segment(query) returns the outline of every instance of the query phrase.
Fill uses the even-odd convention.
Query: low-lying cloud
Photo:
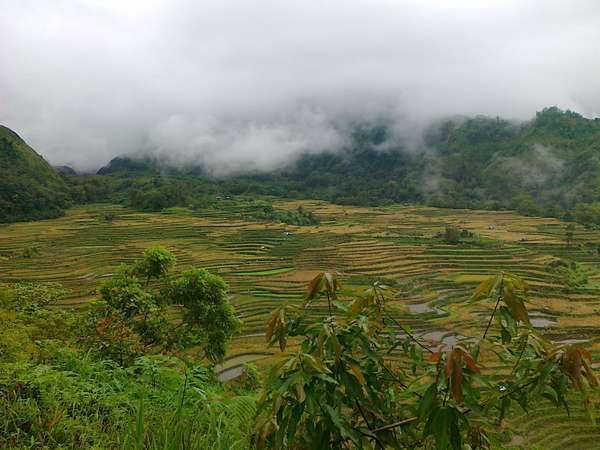
[[[0,13],[0,122],[14,129],[54,164],[69,164],[80,170],[95,170],[116,155],[144,153],[168,158],[175,163],[200,162],[217,174],[248,170],[267,170],[285,165],[304,152],[334,151],[345,146],[350,123],[386,118],[404,148],[419,148],[419,132],[428,121],[446,116],[484,114],[525,120],[545,106],[556,105],[592,116],[600,114],[600,4],[594,0],[490,0],[485,2],[428,0],[310,1],[292,0],[168,0],[8,0]]]
[[[278,120],[256,121],[249,119],[237,119],[221,120],[216,117],[176,115],[168,117],[152,129],[145,144],[140,153],[153,156],[177,165],[190,163],[208,168],[215,175],[262,170],[271,170],[286,166],[300,153],[317,153],[341,148],[346,142],[346,135],[324,114],[304,108]]]

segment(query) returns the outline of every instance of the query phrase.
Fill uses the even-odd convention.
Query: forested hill
[[[549,108],[537,114],[532,121],[519,124],[497,118],[480,117],[443,122],[429,128],[425,135],[421,150],[406,151],[399,145],[395,146],[384,125],[368,128],[358,128],[355,134],[353,147],[341,154],[331,155],[306,156],[292,169],[281,175],[283,179],[289,179],[295,190],[313,197],[322,197],[341,203],[376,204],[391,202],[422,202],[438,206],[495,209],[515,209],[528,214],[557,215],[574,208],[577,203],[592,203],[600,199],[600,119],[590,120],[572,112],[564,112],[556,108]]]
[[[30,147],[13,131],[0,125],[0,222],[5,222],[56,217],[61,215],[70,198],[69,188],[62,177],[39,155]]]
[[[514,209],[524,214],[558,216],[575,214],[583,223],[600,224],[600,162],[600,120],[586,118],[576,113],[552,107],[539,112],[531,121],[520,123],[489,117],[462,118],[438,123],[428,129],[419,148],[405,148],[385,123],[355,126],[350,147],[338,152],[306,155],[286,169],[274,172],[217,179],[201,176],[201,167],[167,171],[156,162],[117,158],[100,172],[121,179],[135,177],[139,180],[129,200],[145,209],[158,209],[173,203],[193,204],[184,192],[199,194],[194,186],[201,185],[201,193],[260,194],[294,197],[319,198],[342,204],[377,205],[395,202],[414,202],[447,207],[495,209]],[[184,183],[186,189],[175,189],[173,184]]]
[[[429,166],[429,173],[433,173],[435,184],[428,194],[428,200],[439,205],[515,209],[523,213],[556,215],[561,210],[571,209],[578,203],[590,203],[598,201],[600,192],[600,120],[590,120],[570,111],[564,112],[554,108],[548,108],[541,112],[530,122],[518,125],[498,119],[476,118],[457,124],[449,122],[438,128],[429,138],[430,145],[435,149],[434,165]]]
[[[348,148],[335,152],[305,155],[279,171],[213,178],[201,167],[174,168],[150,159],[115,158],[95,176],[79,177],[63,175],[68,181],[70,194],[75,202],[111,201],[125,203],[143,210],[157,210],[176,205],[200,208],[211,204],[224,195],[271,195],[281,197],[322,199],[342,204],[371,205],[410,202],[446,207],[484,209],[514,209],[523,214],[573,218],[585,224],[600,225],[600,119],[588,119],[576,113],[552,107],[537,113],[531,121],[519,123],[498,118],[480,117],[454,119],[436,123],[427,129],[420,144],[407,147],[385,122],[355,125]],[[3,127],[1,171],[8,173],[0,183],[1,194],[0,217],[13,219],[51,216],[57,214],[67,197],[64,184],[55,172],[14,134]],[[9,149],[13,149],[13,157],[18,162],[11,166]],[[13,196],[19,188],[25,195]]]

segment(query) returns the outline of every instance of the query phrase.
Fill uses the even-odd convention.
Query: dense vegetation
[[[523,411],[513,395],[504,419],[498,422],[498,396],[509,374],[516,356],[504,353],[499,319],[507,319],[496,311],[485,339],[481,339],[496,302],[484,299],[470,304],[466,301],[478,282],[499,271],[509,271],[525,278],[529,286],[527,313],[533,328],[518,322],[518,335],[508,347],[520,349],[522,334],[531,335],[529,343],[542,342],[545,360],[556,349],[549,368],[557,376],[563,376],[562,356],[568,349],[575,360],[582,356],[581,381],[592,399],[598,397],[587,386],[587,353],[598,359],[598,296],[600,280],[596,247],[600,232],[551,219],[532,218],[506,213],[396,206],[385,208],[354,208],[313,201],[273,201],[274,210],[296,212],[300,204],[322,220],[319,226],[294,226],[241,217],[238,200],[224,198],[220,207],[197,210],[172,208],[159,213],[146,213],[108,204],[72,208],[64,218],[3,226],[0,240],[0,273],[12,294],[5,311],[25,321],[25,330],[6,319],[1,343],[18,342],[1,350],[8,359],[33,351],[19,371],[8,371],[6,413],[13,447],[22,448],[34,440],[36,447],[130,448],[142,440],[148,448],[189,447],[248,448],[265,432],[262,444],[278,448],[277,439],[287,439],[287,421],[299,403],[297,377],[285,387],[279,416],[271,415],[278,392],[296,370],[279,372],[267,382],[264,402],[252,371],[246,380],[236,378],[247,362],[252,360],[263,374],[280,359],[286,364],[301,352],[327,367],[338,386],[301,368],[306,398],[295,441],[300,446],[300,436],[313,436],[306,413],[315,411],[310,399],[321,392],[334,414],[318,416],[314,426],[334,440],[360,434],[365,448],[379,445],[362,434],[406,420],[393,430],[399,441],[410,447],[413,436],[426,448],[435,446],[436,434],[425,434],[427,420],[415,413],[419,386],[431,386],[437,366],[419,344],[413,351],[405,329],[431,352],[464,346],[485,378],[474,377],[463,365],[463,404],[448,395],[446,406],[460,410],[490,401],[488,412],[470,411],[457,427],[463,443],[479,436],[497,448],[506,448],[514,437],[528,448],[589,449],[598,438],[598,428],[587,418],[577,393],[565,394],[570,414],[552,404],[553,390],[528,392],[527,412]],[[230,301],[245,324],[241,334],[233,339],[225,361],[214,369],[222,379],[235,379],[222,385],[214,379],[202,327],[182,322],[186,311],[179,286],[189,267],[204,267],[228,281]],[[323,266],[340,268],[344,283],[329,307],[325,290],[302,308],[307,283]],[[377,307],[354,308],[375,280],[385,280],[382,325],[378,325]],[[272,348],[265,344],[264,332],[271,313],[288,301],[287,328],[273,327]],[[369,423],[365,422],[349,394],[359,381],[350,365],[355,364],[373,389],[357,397]],[[437,400],[443,407],[447,383],[444,372],[440,373]],[[415,396],[387,377],[389,368],[403,384],[416,388]],[[326,327],[334,332],[319,353],[319,336]],[[525,355],[533,376],[539,360],[528,349]],[[368,355],[360,342],[369,341],[384,354]],[[80,364],[65,364],[54,348],[62,349]],[[337,364],[334,339],[347,349]],[[157,246],[166,244],[177,256],[177,264]],[[375,434],[388,444],[395,434],[381,430]],[[12,395],[21,385],[32,386],[32,394]],[[281,431],[280,435],[262,426],[273,419]],[[479,359],[474,358],[472,344],[482,341]],[[54,336],[55,347],[45,347],[47,335]],[[396,399],[379,405],[370,397]],[[46,285],[47,280],[60,281],[66,291],[55,285]],[[479,400],[471,396],[471,386],[482,395]],[[253,424],[257,405],[261,420]],[[67,376],[68,388],[57,388]],[[450,430],[439,425],[426,431]],[[53,291],[50,296],[34,280]],[[495,349],[507,362],[496,359]],[[178,411],[183,390],[183,410]],[[142,261],[135,261],[149,247]]]
[[[528,287],[519,277],[503,273],[483,283],[471,299],[478,321],[484,320],[482,335],[435,346],[422,340],[389,305],[413,289],[409,284],[388,289],[377,281],[363,292],[340,291],[337,275],[323,272],[312,281],[305,304],[300,307],[295,294],[277,291],[277,306],[267,326],[267,341],[284,352],[262,387],[258,372],[247,366],[237,380],[225,386],[216,379],[214,368],[226,355],[227,343],[241,326],[230,304],[226,284],[218,275],[196,268],[174,271],[176,260],[170,252],[153,246],[145,251],[143,258],[112,271],[82,313],[50,308],[69,294],[60,284],[12,282],[0,285],[0,412],[3,417],[0,444],[3,448],[432,448],[487,448],[507,444],[511,434],[504,421],[518,410],[533,411],[544,401],[570,410],[572,387],[581,392],[584,406],[593,419],[595,379],[591,354],[576,342],[554,343],[535,330],[526,307]],[[4,129],[2,172],[19,174],[0,181],[1,192],[12,192],[0,206],[5,221],[57,216],[71,203],[106,201],[146,211],[161,211],[174,243],[188,235],[188,228],[180,218],[213,216],[253,224],[231,242],[253,269],[236,268],[232,275],[244,280],[290,272],[288,253],[305,247],[294,235],[307,229],[317,246],[322,238],[319,218],[297,202],[293,207],[278,207],[273,197],[319,197],[345,203],[373,205],[405,201],[474,208],[515,209],[527,215],[553,215],[592,226],[600,223],[600,203],[595,202],[599,168],[596,163],[598,123],[569,112],[547,109],[528,124],[516,125],[497,119],[480,118],[442,123],[428,131],[426,142],[435,152],[415,153],[395,150],[386,123],[356,127],[353,145],[343,153],[305,156],[296,164],[276,173],[215,179],[197,169],[166,169],[153,161],[115,160],[97,176],[79,177],[57,174],[13,133]],[[582,243],[583,227],[555,223],[539,232],[553,235],[552,256],[529,264],[535,280],[550,278],[563,286],[562,293],[594,291],[592,260],[600,247],[595,240]],[[489,266],[483,258],[492,247],[502,253],[516,249],[473,232],[456,220],[436,226],[436,233],[408,235],[393,228],[370,236],[411,245],[410,254],[425,243],[457,260]],[[105,211],[68,229],[69,240],[80,225],[104,230],[105,236],[88,235],[83,246],[104,252],[94,239],[110,237],[112,246],[124,241],[123,228],[139,226],[106,205]],[[49,242],[37,235],[33,245],[0,254],[0,261],[37,266],[49,251]],[[202,219],[190,231],[194,245],[205,237]],[[265,295],[264,286],[247,285],[244,295]],[[273,252],[268,263],[279,262],[283,267],[261,266],[261,255]],[[370,271],[382,270],[379,251],[377,261],[364,262]],[[337,258],[327,259],[321,247],[319,265],[339,263]],[[39,166],[47,170],[45,179],[30,177]],[[74,263],[79,266],[81,242],[76,243]],[[305,226],[290,234],[282,224]],[[319,215],[325,225],[336,222],[333,216]],[[54,244],[64,229],[49,233]],[[345,211],[337,216],[350,227]],[[305,257],[293,260],[306,268]],[[360,283],[371,284],[374,278],[366,277]],[[336,245],[343,241],[327,235]]]
[[[586,407],[593,416],[590,389],[598,386],[588,351],[575,345],[555,346],[532,330],[526,306],[528,286],[515,275],[501,274],[483,282],[471,298],[471,303],[488,301],[494,306],[482,337],[435,350],[424,345],[407,326],[400,324],[387,309],[388,287],[377,283],[356,298],[338,298],[340,283],[335,274],[322,272],[312,281],[302,309],[286,304],[272,312],[265,339],[284,351],[290,338],[303,339],[299,349],[287,352],[272,369],[257,403],[260,379],[250,368],[243,379],[225,387],[215,379],[210,361],[218,360],[224,354],[204,350],[199,356],[192,342],[228,341],[228,333],[220,333],[232,311],[223,296],[226,287],[221,279],[204,271],[188,271],[175,281],[165,278],[175,260],[169,252],[158,248],[147,250],[143,258],[102,285],[100,302],[85,315],[88,326],[80,327],[78,317],[69,311],[45,309],[65,293],[58,285],[16,284],[2,286],[0,301],[0,412],[0,444],[5,448],[137,448],[161,449],[250,448],[388,448],[485,449],[500,442],[500,421],[510,413],[513,402],[526,410],[542,398],[568,410],[567,392],[571,386],[581,391]],[[181,323],[163,321],[155,299],[171,295],[183,310]],[[320,298],[326,298],[327,316],[319,321],[308,320],[304,312]],[[190,332],[166,333],[184,347],[163,346],[162,328],[175,330],[182,324],[196,327]],[[143,353],[131,355],[131,341],[146,342]],[[502,363],[503,370],[488,370],[492,357]]]
[[[26,144],[17,134],[5,127],[0,125],[0,223],[24,220],[56,217],[62,214],[63,210],[70,202],[70,192],[64,180],[45,160]]]
[[[300,309],[286,305],[273,311],[265,339],[285,350],[288,337],[300,337],[302,341],[299,351],[286,355],[271,369],[260,404],[254,439],[258,448],[388,448],[485,449],[499,443],[494,433],[514,402],[526,411],[537,399],[546,398],[556,406],[568,408],[566,393],[570,385],[584,393],[584,401],[592,414],[589,389],[598,386],[589,352],[578,346],[555,346],[532,330],[526,306],[528,287],[519,277],[503,273],[482,282],[470,299],[471,303],[487,301],[494,305],[481,338],[463,340],[453,345],[433,349],[426,346],[388,311],[389,288],[377,282],[351,302],[340,301],[337,294],[340,284],[335,274],[327,272],[317,275],[310,285],[304,306]],[[326,297],[328,316],[316,324],[305,319],[305,309],[320,297]],[[494,360],[499,361],[504,370],[488,370],[485,366],[495,365]]]
[[[16,283],[0,285],[0,447],[5,448],[154,448],[166,449],[247,448],[249,440],[247,432],[255,410],[254,393],[245,391],[258,382],[256,377],[229,387],[229,392],[218,383],[212,370],[212,362],[222,359],[227,342],[239,325],[227,300],[225,283],[219,277],[198,269],[190,269],[171,281],[165,277],[175,261],[171,253],[159,248],[147,249],[143,258],[105,282],[100,289],[101,297],[85,314],[78,315],[66,310],[46,309],[67,293],[56,283]],[[182,310],[178,321],[165,318],[167,304]]]
[[[116,158],[95,176],[77,177],[65,175],[69,181],[68,191],[59,176],[46,167],[42,170],[22,161],[33,160],[31,150],[27,158],[19,153],[18,164],[7,160],[14,148],[26,147],[14,134],[3,128],[0,171],[9,182],[0,182],[0,217],[7,221],[58,215],[69,199],[77,203],[104,201],[124,203],[145,211],[157,211],[174,206],[202,208],[217,204],[219,198],[242,195],[324,199],[338,204],[371,205],[411,202],[444,207],[499,210],[512,209],[524,214],[563,217],[591,226],[600,224],[600,119],[588,119],[576,113],[551,107],[540,112],[529,122],[517,123],[497,118],[480,117],[444,121],[430,126],[417,149],[409,148],[394,134],[391,125],[383,122],[355,125],[348,147],[339,152],[305,155],[285,168],[274,172],[249,174],[220,178],[211,177],[200,167],[174,168],[151,159]],[[41,186],[33,182],[33,178],[44,181]],[[35,161],[42,165],[42,160],[36,156]]]
[[[386,122],[355,126],[349,147],[340,152],[305,156],[281,171],[216,179],[203,174],[202,168],[174,169],[163,170],[158,163],[150,160],[134,161],[122,158],[115,159],[100,173],[112,176],[113,189],[123,193],[120,199],[145,210],[155,210],[174,205],[188,206],[209,195],[209,204],[217,194],[237,195],[248,194],[295,198],[318,198],[341,204],[378,205],[392,203],[415,202],[445,207],[500,210],[511,209],[527,215],[541,215],[574,219],[586,225],[600,225],[599,183],[600,177],[600,119],[591,120],[571,111],[562,111],[553,107],[539,112],[533,120],[520,124],[498,118],[481,117],[450,120],[432,125],[425,134],[420,150],[409,149],[393,135],[391,127]]]

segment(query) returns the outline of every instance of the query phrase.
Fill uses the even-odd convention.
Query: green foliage
[[[318,198],[341,204],[370,205],[411,202],[443,207],[484,209],[512,209],[526,215],[573,216],[578,222],[591,226],[600,225],[600,210],[598,206],[600,171],[599,147],[600,119],[587,119],[576,113],[552,107],[540,111],[533,120],[519,124],[497,118],[481,117],[445,121],[434,124],[424,133],[425,145],[436,152],[406,152],[402,143],[394,139],[390,125],[384,121],[356,124],[349,138],[349,145],[342,153],[306,154],[285,169],[268,173],[239,175],[221,178],[209,177],[201,167],[172,168],[149,159],[116,158],[96,176],[58,175],[13,133],[3,127],[0,131],[0,221],[4,222],[60,215],[71,199],[79,203],[105,201],[124,203],[145,211],[158,211],[175,206],[190,207],[197,210],[212,207],[221,199],[233,196],[270,196],[292,198]],[[250,217],[299,225],[315,225],[317,219],[306,211],[278,211],[256,207],[243,213]]]
[[[18,283],[0,286],[0,448],[123,449],[138,448],[157,449],[249,449],[249,431],[255,412],[255,397],[247,391],[259,383],[256,370],[249,369],[247,383],[237,385],[235,397],[216,381],[213,371],[203,363],[155,354],[145,347],[143,356],[139,351],[131,351],[126,365],[114,362],[124,358],[129,333],[138,341],[146,336],[138,327],[146,313],[153,314],[141,299],[151,300],[130,270],[123,270],[101,288],[103,300],[93,306],[86,319],[97,329],[89,333],[104,350],[87,352],[88,344],[81,348],[81,334],[89,331],[82,324],[81,316],[65,310],[43,309],[65,294],[63,288],[55,284]]]
[[[152,247],[154,248],[149,248],[144,251],[144,257],[136,263],[133,269],[134,273],[138,276],[145,279],[147,284],[152,279],[159,279],[166,276],[168,272],[176,263],[176,257],[171,253],[165,249],[160,247]]]
[[[528,287],[519,277],[502,273],[483,282],[472,296],[471,302],[494,301],[495,305],[482,338],[464,340],[442,350],[428,348],[406,327],[387,313],[386,287],[376,285],[351,302],[338,300],[331,303],[336,311],[317,323],[305,320],[304,309],[295,314],[290,309],[274,312],[267,331],[267,342],[274,343],[293,337],[302,339],[298,350],[284,354],[269,372],[259,406],[254,432],[254,442],[257,448],[435,448],[440,450],[470,448],[488,448],[499,423],[514,402],[526,410],[531,403],[547,397],[557,406],[566,406],[565,395],[570,385],[583,392],[585,401],[589,404],[589,390],[598,384],[590,366],[590,353],[579,347],[553,345],[531,329],[526,306]],[[331,275],[321,274],[310,284],[307,298],[314,300],[321,291],[328,294],[330,304],[337,284]],[[483,369],[493,359],[513,370],[495,373]],[[488,335],[495,317],[498,332]]]
[[[33,311],[52,304],[64,297],[68,293],[60,283],[42,283],[20,282],[18,283],[0,284],[0,307],[20,311]]]
[[[405,152],[402,144],[394,140],[389,125],[383,121],[356,125],[351,134],[349,147],[341,153],[305,155],[284,170],[258,175],[242,175],[217,179],[206,176],[201,169],[190,167],[183,169],[162,168],[165,175],[159,177],[158,162],[123,160],[114,161],[114,170],[103,171],[110,174],[114,189],[125,194],[132,205],[141,209],[156,210],[175,205],[184,206],[193,205],[197,197],[204,204],[213,204],[218,196],[263,195],[292,198],[318,198],[340,204],[381,205],[392,203],[414,202],[443,207],[485,209],[512,209],[527,215],[547,215],[561,218],[572,210],[577,221],[591,225],[600,224],[600,218],[595,203],[599,195],[600,161],[597,156],[600,131],[600,120],[590,120],[570,111],[563,111],[553,107],[540,111],[532,121],[519,124],[497,118],[479,117],[435,123],[425,132],[425,144],[436,152]],[[249,216],[303,225],[307,217],[283,212],[257,209]],[[144,170],[124,170],[124,166],[146,165]],[[382,144],[391,150],[382,152]],[[205,201],[211,193],[214,200]]]
[[[140,315],[147,315],[157,308],[156,300],[151,292],[144,289],[137,277],[133,275],[127,266],[122,266],[114,277],[107,281],[101,286],[100,291],[101,297],[108,307],[118,312],[123,318],[128,320]]]
[[[228,300],[227,286],[221,277],[200,269],[190,269],[186,271],[171,284],[169,296],[171,302],[183,306],[183,323],[190,328],[186,332],[195,334],[196,330],[203,336],[202,345],[206,357],[213,361],[220,361],[225,356],[227,343],[241,326],[241,322],[236,318],[234,310]]]
[[[574,210],[574,216],[576,221],[583,224],[587,226],[595,226],[600,225],[600,202],[594,202],[589,204],[583,203],[576,203]]]
[[[5,448],[56,448],[75,449],[88,448],[121,449],[139,448],[154,449],[197,449],[214,448],[249,449],[249,440],[246,432],[254,414],[254,399],[250,395],[228,398],[203,365],[187,367],[174,358],[158,357],[140,357],[127,370],[105,361],[96,361],[83,354],[67,349],[55,349],[51,361],[44,363],[3,363],[0,367],[0,413],[4,419],[0,423],[0,447]]]
[[[50,218],[61,216],[71,200],[69,189],[62,176],[57,173],[45,160],[32,149],[15,133],[7,128],[0,125],[0,223],[27,220]]]
[[[573,261],[568,261],[561,259],[555,259],[546,264],[548,271],[555,274],[559,277],[561,284],[573,288],[581,287],[586,285],[588,281],[588,277],[580,265]]]
[[[454,245],[458,244],[460,242],[461,234],[460,230],[456,227],[452,226],[446,226],[444,234],[444,238],[445,242],[449,244]]]
[[[244,208],[243,217],[252,220],[276,222],[286,223],[286,224],[303,226],[312,225],[317,225],[321,222],[316,218],[312,212],[307,212],[300,204],[296,211],[276,210],[272,205],[262,202],[255,202]]]
[[[130,266],[122,266],[117,273],[100,287],[101,300],[90,305],[81,339],[82,344],[103,357],[112,359],[123,365],[131,364],[136,357],[151,351],[181,349],[189,347],[199,347],[211,362],[221,361],[225,354],[228,342],[241,325],[228,299],[227,286],[221,277],[200,269],[189,269],[172,281],[167,279],[168,272],[175,265],[175,256],[163,248],[146,249],[143,258]],[[180,308],[181,321],[178,325],[168,319],[168,306]],[[161,289],[154,289],[148,284],[152,278],[164,284]],[[145,278],[143,284],[139,277]]]

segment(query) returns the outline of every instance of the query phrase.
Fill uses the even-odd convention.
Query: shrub
[[[461,234],[460,230],[456,227],[452,226],[446,226],[444,234],[444,238],[445,242],[449,244],[454,245],[458,244],[460,241]]]

